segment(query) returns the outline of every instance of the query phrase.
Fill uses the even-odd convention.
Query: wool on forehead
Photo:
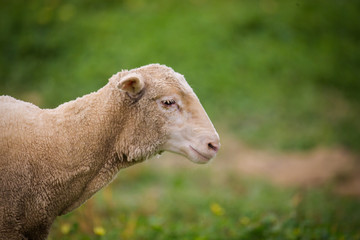
[[[183,75],[174,71],[172,68],[164,65],[158,64],[151,64],[135,69],[131,70],[147,76],[147,79],[154,83],[165,86],[165,84],[167,84],[173,87],[177,87],[178,88],[185,93],[193,93],[193,91]]]

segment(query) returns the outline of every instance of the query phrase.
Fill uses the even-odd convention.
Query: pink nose
[[[207,144],[209,145],[208,146],[209,150],[211,150],[215,152],[215,153],[218,152],[219,148],[219,143],[211,142]]]

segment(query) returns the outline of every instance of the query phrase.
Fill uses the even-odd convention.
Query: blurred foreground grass
[[[210,166],[202,166],[191,168],[164,168],[153,166],[159,163],[160,159],[154,162],[150,162],[121,171],[115,181],[109,186],[98,193],[96,197],[76,211],[58,219],[52,229],[51,239],[77,239],[176,239],[203,240],[232,239],[322,239],[360,239],[360,207],[359,200],[339,196],[331,194],[329,185],[327,189],[282,189],[257,180],[242,178],[235,172],[222,172],[216,171]]]
[[[244,1],[188,0],[184,1],[112,0],[102,1],[86,0],[72,1],[50,0],[18,1],[0,1],[0,44],[2,53],[0,59],[0,93],[34,101],[44,107],[54,107],[61,103],[98,89],[103,86],[111,75],[122,69],[130,69],[154,62],[166,64],[185,75],[204,105],[211,118],[224,125],[246,142],[256,146],[281,149],[307,149],[320,145],[332,146],[339,145],[356,150],[360,149],[360,67],[360,23],[358,19],[360,7],[359,1],[345,0],[296,1],[278,0]]]

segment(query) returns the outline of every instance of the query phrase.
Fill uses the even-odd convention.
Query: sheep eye
[[[161,101],[162,104],[166,106],[171,106],[175,104],[176,103],[175,100],[165,100]]]

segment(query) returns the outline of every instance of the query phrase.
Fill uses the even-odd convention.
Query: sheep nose
[[[212,142],[208,143],[208,148],[216,153],[218,152],[220,145],[220,143],[218,142]]]

